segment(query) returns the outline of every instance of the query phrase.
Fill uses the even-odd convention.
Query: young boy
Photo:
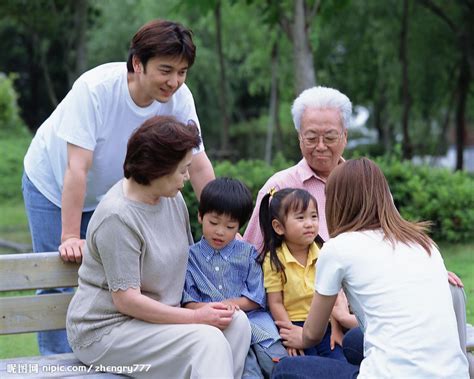
[[[288,355],[282,344],[278,331],[269,313],[265,311],[265,290],[263,284],[263,273],[260,265],[256,260],[258,253],[252,244],[235,238],[241,226],[247,222],[253,209],[252,197],[248,188],[238,180],[227,178],[218,178],[208,183],[201,192],[198,219],[202,226],[203,238],[190,248],[188,265],[182,302],[184,307],[197,308],[208,302],[222,302],[233,308],[241,309],[246,312],[252,328],[251,346],[247,357],[243,376],[258,378],[269,377],[276,361]]]

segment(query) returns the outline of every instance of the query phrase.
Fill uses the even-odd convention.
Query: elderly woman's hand
[[[226,304],[222,303],[209,303],[199,308],[194,310],[194,322],[199,323],[211,325],[216,327],[222,330],[226,329],[232,320],[233,312],[234,314],[236,308],[230,307]]]

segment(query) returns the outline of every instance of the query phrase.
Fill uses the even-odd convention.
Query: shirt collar
[[[206,261],[210,261],[214,254],[219,253],[223,258],[227,260],[232,253],[233,251],[236,240],[235,239],[233,240],[223,248],[219,250],[213,248],[208,242],[203,235],[200,242],[200,251],[206,260]]]
[[[304,182],[312,178],[313,177],[323,182],[324,183],[326,183],[326,179],[322,178],[315,173],[311,167],[310,167],[305,158],[302,158],[299,163],[298,161],[297,167],[297,171],[299,176],[302,182]],[[341,156],[339,161],[338,164],[344,163],[345,159]]]
[[[310,246],[307,261],[307,266],[310,265],[314,264],[319,256],[319,249],[314,241]],[[285,242],[283,242],[281,248],[281,250],[283,254],[285,262],[290,262],[299,263],[294,257],[289,250]]]

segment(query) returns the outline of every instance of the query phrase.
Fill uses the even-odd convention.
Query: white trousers
[[[199,324],[154,324],[135,319],[128,321],[114,329],[110,334],[106,335],[99,341],[83,349],[73,349],[77,358],[88,365],[92,365],[92,370],[120,373],[133,377],[146,378],[241,378],[243,372],[245,359],[249,349],[251,336],[250,324],[244,312],[239,311],[234,314],[232,322],[226,330],[222,331],[212,326]]]

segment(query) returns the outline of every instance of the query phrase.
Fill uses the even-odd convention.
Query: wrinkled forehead
[[[303,112],[301,119],[301,132],[312,130],[312,131],[320,133],[324,133],[333,130],[340,132],[343,131],[343,122],[339,110],[335,108],[325,108],[307,107]]]

